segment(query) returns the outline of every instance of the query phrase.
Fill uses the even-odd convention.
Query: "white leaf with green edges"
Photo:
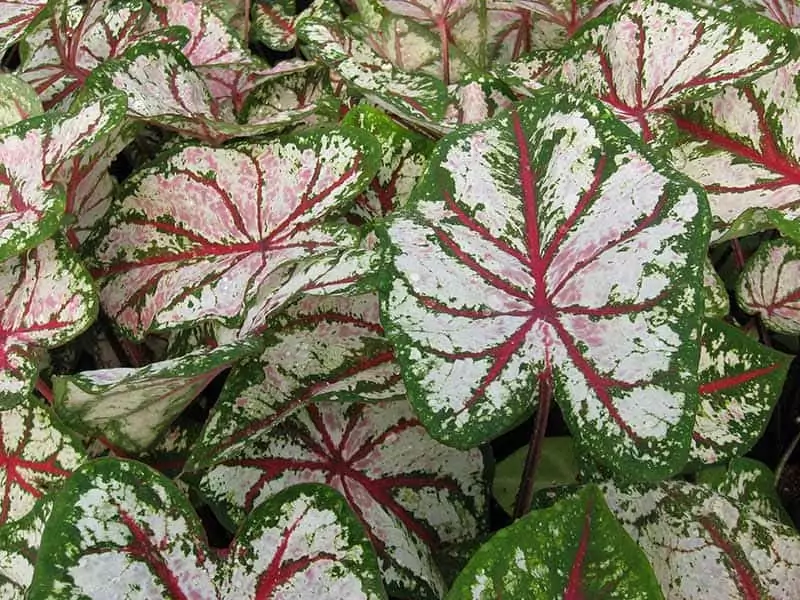
[[[0,131],[0,261],[23,252],[46,240],[58,229],[65,205],[65,193],[54,181],[54,173],[66,161],[84,151],[118,124],[124,114],[125,108],[124,97],[114,93],[82,106],[73,114],[48,113],[25,120]]]
[[[217,149],[192,145],[180,147],[155,166],[139,172],[127,181],[124,196],[114,207],[104,228],[98,230],[94,252],[95,275],[101,279],[101,300],[106,311],[128,335],[140,338],[149,332],[187,326],[208,318],[231,320],[242,318],[246,300],[256,303],[260,287],[269,291],[268,300],[289,287],[294,294],[310,279],[305,269],[291,270],[297,261],[339,253],[355,244],[352,230],[322,222],[330,212],[346,205],[375,175],[378,151],[373,137],[345,126],[335,131],[302,134],[257,144]],[[264,319],[269,315],[263,310],[257,316]]]
[[[662,598],[658,582],[646,557],[609,511],[597,486],[587,486],[575,497],[563,499],[551,507],[531,512],[497,533],[474,554],[449,591],[446,600],[531,600],[602,598],[606,600],[657,600]]]
[[[203,600],[299,600],[310,597],[320,600],[385,600],[386,596],[380,582],[375,556],[362,529],[339,494],[322,486],[297,486],[265,503],[245,524],[223,558],[217,559],[207,545],[202,525],[186,498],[171,481],[141,463],[102,458],[77,471],[55,500],[52,515],[44,530],[36,573],[29,592],[30,600],[89,598],[93,600],[108,600],[110,581],[117,598],[159,598]]]
[[[730,83],[741,84],[786,62],[796,55],[797,43],[790,31],[756,15],[733,15],[700,6],[688,0],[634,0],[593,20],[565,49],[565,58],[553,68],[549,82],[595,96],[611,107],[619,118],[628,124],[647,141],[657,138],[663,121],[670,121],[661,113],[680,104],[718,91]]]
[[[556,398],[580,447],[624,476],[658,478],[679,469],[686,460],[697,402],[696,366],[699,354],[702,268],[706,247],[708,217],[702,192],[645,152],[629,130],[598,105],[568,94],[538,93],[536,98],[519,104],[516,111],[443,138],[406,208],[387,221],[384,232],[393,269],[384,276],[382,319],[397,356],[415,410],[434,437],[452,446],[470,447],[495,438],[530,413],[539,373],[551,370]]]
[[[13,74],[0,73],[0,129],[37,115],[41,114],[43,110],[42,104],[34,89],[23,80]]]
[[[700,402],[692,436],[691,460],[696,463],[713,463],[727,461],[747,453],[763,434],[775,404],[780,396],[792,357],[763,345],[735,327],[711,318],[704,325],[699,366]]]
[[[149,448],[167,429],[175,419],[215,377],[239,359],[258,350],[258,343],[251,341],[209,349],[200,349],[179,358],[153,363],[144,367],[108,369],[55,377],[53,383],[55,410],[67,425],[88,435],[104,437],[116,447],[138,454]]]
[[[737,281],[736,293],[739,306],[748,313],[758,315],[769,329],[781,333],[795,335],[800,333],[800,243],[785,238],[762,243],[757,250],[748,260]]]
[[[0,407],[11,407],[23,401],[32,389],[44,349],[57,347],[76,337],[91,325],[97,316],[98,304],[93,280],[80,261],[59,237],[44,242],[22,255],[0,262]]]
[[[25,600],[27,591],[32,580],[37,559],[41,537],[44,527],[52,509],[53,494],[40,499],[27,515],[13,523],[0,527],[0,596],[5,600]]]
[[[800,586],[800,537],[792,526],[770,519],[709,488],[679,481],[666,481],[656,485],[631,486],[619,489],[609,484],[603,486],[604,495],[611,511],[646,554],[658,578],[665,597],[676,600],[693,600],[704,598],[795,600]]]
[[[21,519],[31,512],[39,499],[57,490],[71,475],[73,471],[86,461],[86,456],[80,441],[51,415],[34,397],[28,396],[25,401],[13,408],[0,411],[0,456],[2,463],[0,470],[0,525],[5,525]]]
[[[387,590],[392,594],[421,599],[440,598],[444,592],[444,584],[431,552],[443,545],[472,540],[485,530],[486,505],[483,456],[480,450],[461,451],[435,443],[415,417],[407,402],[391,401],[374,404],[348,404],[333,402],[314,404],[295,414],[212,469],[200,480],[199,489],[225,524],[233,528],[252,510],[274,494],[298,482],[325,483],[340,491],[364,524],[377,552]]]
[[[385,339],[380,325],[378,299],[374,293],[362,296],[307,296],[286,310],[269,324],[265,337],[266,348],[258,359],[243,362],[232,370],[206,424],[200,439],[195,445],[189,462],[192,470],[217,463],[240,450],[250,441],[268,434],[269,430],[294,412],[311,403],[321,401],[376,401],[405,399],[405,393],[390,345]]]

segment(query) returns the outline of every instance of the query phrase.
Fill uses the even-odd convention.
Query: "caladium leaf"
[[[37,115],[41,114],[43,110],[42,104],[35,91],[24,81],[15,75],[0,73],[0,129]]]
[[[432,149],[433,145],[429,138],[412,132],[398,124],[379,110],[366,105],[360,105],[348,112],[341,124],[356,126],[369,132],[379,141],[382,149],[381,163],[376,176],[365,191],[359,196],[350,212],[350,217],[361,223],[369,222],[386,215],[405,204],[427,163],[427,158]]]
[[[236,319],[244,311],[245,299],[255,297],[260,286],[266,286],[275,294],[292,276],[281,271],[294,261],[331,252],[339,253],[345,244],[355,245],[349,233],[344,228],[320,226],[327,214],[348,202],[372,179],[377,168],[377,149],[373,137],[345,126],[334,132],[307,133],[258,144],[222,149],[194,146],[181,147],[160,164],[131,177],[121,202],[115,206],[95,248],[96,273],[101,279],[101,299],[108,314],[129,334],[138,338],[151,331],[180,327],[208,318]]]
[[[38,371],[38,362],[44,349],[60,346],[81,333],[93,322],[97,314],[97,301],[93,282],[83,265],[61,239],[51,239],[22,255],[0,263],[0,407],[10,407],[22,402],[31,390]]]
[[[290,51],[298,41],[295,29],[295,2],[287,0],[262,0],[252,4],[252,36],[263,43],[269,48],[280,51]]]
[[[728,315],[730,308],[730,301],[727,290],[724,283],[708,257],[707,257],[704,265],[703,274],[703,282],[705,293],[705,316],[711,318],[722,318]]]
[[[550,82],[596,96],[613,109],[617,116],[641,134],[645,142],[656,138],[666,109],[719,90],[729,83],[741,84],[790,60],[795,55],[796,41],[788,30],[755,15],[745,18],[706,8],[685,0],[635,0],[592,21],[566,50],[564,60],[553,68]]]
[[[122,368],[83,372],[75,375],[53,377],[53,388],[56,412],[72,428],[88,435],[101,436],[122,450],[134,453],[141,453],[150,447],[167,429],[175,419],[215,377],[240,358],[258,351],[258,343],[241,341],[235,345],[226,345],[211,349],[201,349],[180,358],[157,362],[140,368]]]
[[[656,486],[633,486],[621,488],[605,485],[603,489],[609,508],[646,554],[658,578],[665,597],[678,600],[712,597],[743,599],[768,598],[776,600],[794,600],[800,587],[800,538],[793,527],[770,519],[706,487],[678,481],[666,481]]]
[[[701,282],[708,218],[701,191],[648,157],[627,129],[598,105],[564,94],[539,93],[536,98],[482,125],[443,138],[405,210],[387,222],[385,235],[394,270],[384,278],[382,320],[395,349],[411,399],[426,428],[439,440],[463,449],[490,440],[515,424],[531,410],[539,372],[552,373],[555,395],[578,442],[587,452],[622,475],[655,478],[678,469],[685,462],[696,405]]]
[[[796,0],[742,0],[743,4],[757,10],[774,21],[790,28],[800,27],[800,3]]]
[[[2,490],[0,497],[0,526],[18,520],[30,512],[40,498],[59,487],[87,459],[80,441],[51,416],[50,412],[29,395],[22,403],[13,408],[0,411],[0,456],[2,463],[0,470],[0,483]]]
[[[26,594],[33,577],[42,534],[46,523],[52,510],[53,494],[40,499],[27,515],[17,521],[0,527],[0,593],[4,600],[26,600]]]
[[[77,471],[55,500],[52,515],[44,530],[37,567],[29,593],[30,600],[107,597],[111,580],[119,597],[148,597],[207,600],[299,599],[309,594],[321,600],[380,600],[386,597],[380,583],[376,560],[362,529],[339,494],[322,486],[298,486],[276,497],[252,515],[222,561],[216,561],[206,543],[203,528],[184,495],[168,479],[138,462],[100,458]]]
[[[486,75],[465,77],[457,84],[451,85],[448,89],[452,101],[448,106],[445,117],[439,130],[443,133],[447,133],[453,130],[459,125],[465,124],[480,123],[492,117],[503,109],[509,108],[517,101],[513,93],[501,80]]]
[[[342,492],[365,525],[378,554],[385,582],[390,593],[417,598],[440,598],[443,592],[443,583],[431,555],[431,549],[444,544],[474,539],[484,528],[486,502],[483,475],[484,463],[480,450],[460,451],[436,443],[415,418],[407,402],[393,401],[374,404],[347,404],[328,402],[313,405],[297,413],[208,472],[199,483],[201,491],[229,525],[240,522],[246,514],[273,494],[297,482],[327,483]]]
[[[763,345],[738,329],[723,322],[710,319],[704,323],[699,367],[700,403],[692,437],[691,459],[695,462],[710,463],[725,461],[745,454],[763,434],[774,406],[780,395],[792,358]]]
[[[622,0],[577,0],[568,2],[564,0],[509,0],[512,5],[531,11],[533,15],[533,22],[535,29],[533,35],[535,48],[559,48],[583,26],[599,16],[610,7],[620,4]]]
[[[474,554],[449,591],[447,600],[492,600],[500,598],[504,600],[599,598],[626,600],[654,600],[662,597],[658,582],[646,557],[616,520],[606,505],[597,486],[587,486],[575,497],[561,500],[552,507],[532,512],[496,534]]]
[[[0,55],[21,38],[31,24],[48,5],[47,0],[0,0]]]
[[[738,280],[736,290],[738,303],[742,309],[749,313],[758,315],[767,327],[777,332],[797,335],[800,331],[800,244],[789,239],[785,238],[763,243],[748,260]]]
[[[145,0],[92,0],[85,5],[74,0],[58,0],[53,2],[47,17],[39,22],[26,37],[22,54],[23,58],[19,71],[21,77],[33,85],[46,107],[67,105],[68,101],[83,84],[91,72],[106,60],[120,56],[132,45],[144,39],[152,41],[178,44],[187,38],[186,31],[173,27],[156,33],[147,31],[149,7]]]
[[[239,364],[230,374],[199,441],[194,447],[188,468],[195,469],[219,462],[239,451],[251,440],[260,437],[292,413],[311,403],[323,400],[360,401],[400,400],[406,397],[391,348],[382,335],[377,295],[369,294],[362,296],[311,296],[304,298],[274,319],[267,331],[265,349],[259,358]]]
[[[75,114],[65,115],[50,112],[18,123],[0,131],[0,261],[21,253],[50,237],[58,228],[65,204],[64,192],[53,181],[56,170],[66,161],[84,151],[98,139],[117,126],[125,111],[125,100],[121,95],[113,93],[81,107]]]
[[[761,77],[748,85],[727,87],[717,95],[682,108],[676,119],[679,129],[687,135],[688,140],[672,150],[672,161],[677,168],[703,185],[708,194],[715,226],[712,241],[719,241],[729,228],[735,229],[735,236],[746,235],[772,225],[747,216],[749,210],[774,209],[791,221],[800,217],[800,126],[796,119],[800,106],[800,91],[796,83],[800,73],[800,61],[796,60]]]

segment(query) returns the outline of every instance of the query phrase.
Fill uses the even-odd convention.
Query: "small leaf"
[[[41,114],[43,110],[42,104],[34,89],[16,75],[0,73],[0,129],[37,115]]]
[[[708,257],[707,257],[704,264],[703,273],[703,282],[705,293],[705,316],[708,318],[723,318],[727,316],[730,310],[730,301],[728,293],[724,283]]]
[[[297,42],[295,27],[294,2],[285,0],[271,1],[254,2],[252,8],[252,35],[271,49],[285,52],[291,50]]]
[[[32,580],[37,560],[41,538],[45,525],[52,509],[52,496],[48,495],[39,500],[31,511],[18,521],[4,526],[0,528],[0,591],[4,600],[25,600],[27,591]]]
[[[311,296],[304,298],[281,314],[270,324],[265,338],[266,348],[258,359],[242,362],[231,372],[207,422],[200,440],[194,447],[190,463],[192,469],[220,462],[240,450],[250,441],[263,435],[292,413],[313,402],[325,400],[348,401],[375,401],[405,399],[405,393],[391,348],[383,336],[380,324],[377,295],[372,294],[364,296]]]
[[[81,333],[93,322],[97,314],[97,301],[93,282],[83,265],[60,239],[46,241],[23,255],[5,260],[0,265],[0,407],[10,407],[22,402],[31,390],[38,371],[38,362],[43,349],[60,346]]]
[[[731,460],[748,452],[764,432],[775,404],[779,398],[792,357],[771,349],[754,340],[737,328],[720,321],[710,319],[704,324],[699,365],[700,403],[692,436],[691,459],[696,462],[711,463]]]
[[[272,495],[297,482],[323,482],[341,491],[364,524],[378,554],[385,582],[390,593],[419,599],[440,598],[444,591],[442,579],[430,552],[441,545],[473,539],[485,529],[486,503],[483,477],[484,461],[480,450],[463,452],[438,444],[428,436],[406,402],[393,401],[374,404],[345,404],[326,402],[313,405],[291,416],[265,435],[245,446],[232,457],[211,469],[201,480],[199,488],[226,524],[233,525]]]
[[[133,453],[141,453],[150,447],[166,430],[172,422],[216,376],[241,357],[258,350],[258,345],[252,341],[209,349],[201,349],[180,358],[158,362],[139,368],[124,368],[90,371],[67,376],[55,376],[53,383],[56,413],[71,427],[88,435],[102,436],[117,447]]]
[[[24,35],[27,29],[48,5],[47,0],[0,0],[0,56]]]
[[[15,408],[0,411],[0,483],[2,490],[0,497],[0,526],[18,520],[32,511],[37,501],[47,494],[57,489],[86,459],[81,443],[57,421],[33,397],[29,397]]]
[[[543,442],[541,453],[536,469],[533,488],[534,493],[543,489],[564,485],[577,484],[578,466],[575,448],[572,438],[565,436],[563,437],[546,437]],[[527,445],[519,449],[496,465],[492,489],[493,496],[509,515],[513,515],[517,494],[520,486],[528,449]]]
[[[562,500],[549,508],[532,512],[498,533],[478,550],[456,580],[447,596],[447,600],[492,600],[501,598],[505,600],[596,598],[627,600],[655,600],[662,597],[653,570],[642,552],[617,522],[595,486],[587,486],[575,497]]]
[[[333,132],[304,134],[257,144],[218,149],[186,145],[171,153],[161,164],[140,172],[128,181],[122,201],[115,205],[105,229],[99,232],[94,252],[104,309],[127,334],[140,339],[148,332],[186,326],[208,318],[241,319],[246,299],[256,297],[259,287],[267,286],[273,296],[290,283],[291,273],[285,272],[296,261],[340,252],[355,243],[348,229],[321,224],[329,212],[344,206],[371,180],[377,167],[377,148],[372,137],[348,127]]]
[[[748,260],[738,280],[736,291],[738,303],[747,313],[758,315],[769,329],[782,333],[795,335],[800,333],[800,244],[788,239],[779,239],[760,244],[759,248]]]
[[[54,502],[52,515],[44,531],[37,567],[29,594],[30,600],[88,598],[108,598],[109,582],[113,582],[115,594],[121,598],[160,598],[206,600],[300,599],[309,595],[320,600],[385,600],[374,556],[362,529],[338,493],[321,486],[297,486],[277,496],[253,513],[232,545],[225,561],[216,561],[206,543],[202,525],[185,498],[170,480],[138,462],[99,458],[76,472]]]
[[[641,485],[618,488],[608,484],[602,487],[610,509],[647,556],[660,583],[665,597],[677,600],[694,600],[698,598],[715,598],[795,600],[800,586],[800,539],[794,527],[770,519],[708,488],[679,481],[666,481],[656,485]]]
[[[385,235],[394,269],[385,274],[382,291],[382,319],[397,356],[412,403],[429,432],[447,444],[465,448],[493,439],[530,413],[538,374],[552,369],[555,396],[580,447],[624,477],[657,478],[680,469],[685,463],[697,401],[696,367],[699,350],[699,320],[702,266],[706,251],[707,217],[702,192],[646,154],[626,129],[599,106],[570,95],[539,92],[536,98],[482,125],[457,132],[439,142],[423,178],[415,188],[408,206],[387,221]]]

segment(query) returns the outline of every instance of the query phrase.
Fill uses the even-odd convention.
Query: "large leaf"
[[[474,554],[449,591],[448,600],[493,600],[501,598],[505,600],[550,600],[596,598],[627,600],[656,600],[662,597],[653,570],[641,550],[617,522],[607,507],[599,490],[594,486],[587,486],[576,497],[564,499],[549,508],[532,512],[496,534]]]
[[[37,567],[29,594],[30,600],[89,598],[100,600],[109,598],[109,584],[113,581],[114,597],[210,600],[299,600],[310,596],[320,600],[378,600],[386,598],[379,579],[375,557],[364,532],[340,495],[322,486],[298,486],[278,496],[253,513],[226,554],[228,559],[217,561],[206,544],[202,526],[187,500],[170,481],[141,463],[100,458],[76,472],[55,501],[51,518],[44,529]]]
[[[484,462],[480,450],[460,451],[440,445],[430,438],[413,414],[407,402],[395,401],[377,404],[319,403],[297,413],[263,436],[208,472],[200,482],[201,491],[229,525],[240,522],[246,514],[275,493],[295,483],[309,481],[329,484],[342,492],[365,525],[378,554],[387,588],[391,593],[413,598],[440,598],[443,592],[443,582],[430,553],[441,545],[474,539],[484,528],[486,502],[483,476]]]
[[[377,149],[371,137],[348,127],[333,132],[304,134],[258,144],[221,149],[193,146],[180,148],[161,163],[131,178],[122,201],[115,206],[94,252],[104,308],[126,332],[138,338],[151,331],[185,326],[210,317],[233,319],[242,313],[246,299],[254,297],[261,285],[286,285],[282,269],[294,261],[341,250],[343,244],[354,243],[346,229],[320,226],[326,215],[352,199],[373,178],[377,165]]]
[[[755,15],[740,16],[708,9],[687,0],[633,0],[618,11],[611,11],[596,19],[568,46],[565,59],[553,69],[551,81],[600,98],[614,110],[618,117],[638,131],[647,142],[657,136],[663,125],[663,111],[686,101],[710,94],[733,82],[740,84],[786,62],[795,55],[797,42],[788,30]]]
[[[8,259],[0,264],[0,407],[10,407],[22,402],[31,389],[38,372],[38,364],[43,349],[57,347],[80,334],[93,322],[97,314],[97,300],[92,279],[76,256],[72,254],[61,239],[46,241],[23,255]]]
[[[283,419],[308,404],[322,400],[361,401],[398,400],[406,397],[391,348],[382,335],[377,295],[369,294],[362,296],[309,296],[288,309],[271,323],[265,336],[266,348],[259,358],[241,363],[230,374],[191,456],[190,465],[193,469],[222,461],[239,451],[251,440],[262,436]]]
[[[758,315],[769,328],[775,331],[795,335],[800,333],[800,243],[787,239],[780,239],[763,243],[749,259],[739,278],[736,289],[738,304],[748,313]]]
[[[0,529],[0,594],[4,600],[25,600],[27,590],[32,580],[37,559],[41,537],[43,530],[52,508],[52,496],[48,495],[39,500],[31,511],[18,521],[4,526]]]
[[[604,486],[606,501],[614,514],[646,554],[658,578],[665,597],[676,600],[708,598],[795,600],[800,586],[800,539],[794,527],[771,519],[753,510],[739,500],[721,495],[709,488],[678,481],[667,481],[655,486],[635,486],[619,489],[610,485]]]
[[[788,219],[800,217],[800,126],[797,117],[800,107],[800,61],[796,60],[743,86],[729,86],[716,95],[683,108],[677,118],[678,127],[687,134],[687,140],[673,150],[672,160],[677,168],[703,185],[708,194],[715,226],[713,240],[718,240],[732,226],[737,237],[763,229],[763,223],[747,214],[772,208]]]
[[[711,463],[729,460],[747,453],[764,432],[775,404],[780,396],[792,357],[766,347],[736,328],[718,320],[709,320],[704,324],[699,368],[700,403],[692,437],[691,457],[694,462]]]
[[[30,512],[40,498],[57,489],[86,459],[81,442],[52,418],[51,414],[32,397],[27,397],[24,402],[14,408],[0,411],[0,487],[0,525],[19,520]]]
[[[179,358],[153,363],[144,367],[108,369],[55,377],[53,384],[56,412],[71,427],[88,435],[101,436],[123,450],[138,454],[150,447],[166,430],[172,422],[216,376],[241,357],[257,351],[258,345],[253,342],[240,342],[235,345],[199,350]]]
[[[125,109],[124,97],[113,93],[83,106],[75,114],[67,115],[52,112],[23,121],[0,131],[0,261],[23,252],[50,237],[58,229],[65,205],[64,191],[53,182],[55,172],[64,162],[86,150],[93,143],[118,125]]]
[[[582,448],[624,476],[656,478],[676,470],[685,462],[696,405],[701,279],[707,232],[707,214],[701,192],[645,153],[627,129],[597,105],[569,95],[544,93],[484,125],[447,136],[440,142],[407,208],[388,222],[385,233],[395,271],[385,277],[382,319],[396,352],[412,402],[426,427],[439,440],[458,447],[470,447],[496,437],[530,412],[539,373],[549,374],[569,425]]]

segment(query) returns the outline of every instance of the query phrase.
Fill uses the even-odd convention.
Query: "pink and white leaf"
[[[77,113],[68,115],[49,113],[23,121],[2,130],[0,134],[0,261],[19,254],[49,238],[58,229],[65,205],[64,191],[54,182],[55,172],[64,162],[81,153],[119,124],[125,109],[125,99],[117,94],[105,96],[80,108]]]
[[[0,129],[37,115],[43,112],[42,104],[35,91],[23,80],[13,74],[0,73]]]
[[[788,370],[791,357],[763,345],[738,329],[723,322],[709,319],[704,325],[699,366],[700,402],[692,436],[691,459],[694,463],[712,463],[725,462],[746,454],[763,434],[775,404],[780,396]]]
[[[81,333],[94,321],[97,313],[97,300],[92,279],[82,264],[60,239],[50,239],[22,255],[0,262],[0,407],[10,407],[24,401],[33,386],[44,349],[60,346]]]
[[[287,2],[262,2],[255,2],[252,7],[252,35],[271,49],[285,52],[291,50],[297,44],[297,37],[295,29],[295,17],[293,9],[293,3]]]
[[[290,264],[304,259],[324,257],[326,252],[339,253],[355,241],[347,230],[322,225],[327,214],[349,201],[373,178],[377,166],[375,142],[367,135],[345,127],[335,132],[303,134],[259,144],[218,149],[195,146],[181,147],[160,165],[141,172],[130,180],[126,194],[114,209],[105,232],[101,232],[94,254],[97,276],[101,278],[101,299],[106,311],[129,334],[138,338],[152,331],[186,326],[199,320],[214,318],[226,320],[241,318],[247,299],[254,297],[262,286],[276,292],[292,277],[287,272]]]
[[[739,278],[736,289],[737,299],[741,308],[750,314],[758,315],[769,329],[782,333],[793,335],[800,333],[800,246],[790,239],[785,238],[763,243],[748,261]]]
[[[745,5],[758,11],[774,21],[789,28],[795,28],[800,27],[800,3],[796,0],[742,0]]]
[[[42,497],[26,515],[17,521],[0,527],[0,592],[5,600],[26,600],[26,594],[32,580],[42,535],[46,523],[52,510],[53,494]]]
[[[307,296],[274,319],[265,336],[266,348],[258,359],[243,362],[232,370],[190,458],[190,469],[195,470],[219,462],[239,451],[254,439],[262,437],[285,418],[309,404],[320,401],[369,402],[405,399],[405,391],[390,347],[380,326],[378,298],[374,293],[360,296]]]
[[[58,488],[86,459],[80,440],[54,419],[48,410],[33,397],[28,396],[18,406],[0,412],[0,456],[2,463],[0,470],[0,526],[19,520],[32,511],[38,500]]]
[[[124,451],[139,454],[151,447],[178,416],[202,391],[214,378],[242,357],[258,351],[258,345],[251,341],[209,349],[200,349],[182,357],[153,363],[144,367],[107,369],[54,377],[53,386],[55,410],[61,419],[72,428],[87,435],[102,437]]]
[[[751,510],[739,500],[723,496],[706,487],[679,481],[666,481],[656,486],[634,486],[619,488],[609,484],[603,486],[607,504],[626,530],[644,551],[653,567],[665,597],[678,600],[712,597],[743,599],[768,598],[776,600],[794,600],[800,585],[800,537],[792,526],[771,519]]]
[[[549,24],[546,36],[547,47],[554,48],[561,46],[586,24],[598,17],[606,10],[621,3],[621,0],[576,0],[568,2],[564,0],[508,0],[511,5],[533,12],[532,20],[535,26],[541,29],[545,29],[541,22]],[[545,47],[537,44],[537,48]]]
[[[565,58],[553,67],[549,82],[595,96],[611,107],[615,114],[649,141],[659,133],[653,130],[654,118],[665,110],[720,90],[730,83],[742,84],[792,59],[791,32],[764,19],[741,20],[730,14],[676,0],[634,0],[615,13],[613,20],[599,19],[585,29],[565,50]]]
[[[486,505],[483,458],[480,450],[461,451],[436,443],[425,431],[406,401],[392,401],[373,404],[348,404],[329,402],[314,404],[292,416],[209,471],[201,480],[200,490],[232,526],[272,495],[298,482],[325,483],[340,491],[364,524],[378,554],[385,582],[390,593],[419,598],[439,598],[443,593],[443,581],[430,553],[441,545],[472,539],[485,529]]]
[[[682,108],[676,119],[679,128],[689,139],[673,150],[673,165],[703,185],[708,195],[716,227],[711,240],[717,240],[750,209],[775,209],[789,219],[800,218],[800,96],[796,82],[800,74],[800,61],[796,60],[759,78],[748,85],[726,88],[714,96]],[[737,228],[736,236],[751,234],[754,227]]]
[[[541,372],[551,376],[558,401],[578,442],[598,460],[619,472],[652,478],[681,468],[687,456],[698,396],[695,374],[699,351],[702,268],[706,251],[707,213],[701,191],[652,161],[625,129],[600,106],[567,94],[542,92],[513,111],[440,141],[405,210],[388,220],[384,234],[395,271],[382,290],[382,320],[394,347],[414,409],[434,438],[465,449],[495,438],[529,414]]]
[[[0,54],[2,54],[22,37],[31,24],[48,5],[47,0],[0,0]]]

